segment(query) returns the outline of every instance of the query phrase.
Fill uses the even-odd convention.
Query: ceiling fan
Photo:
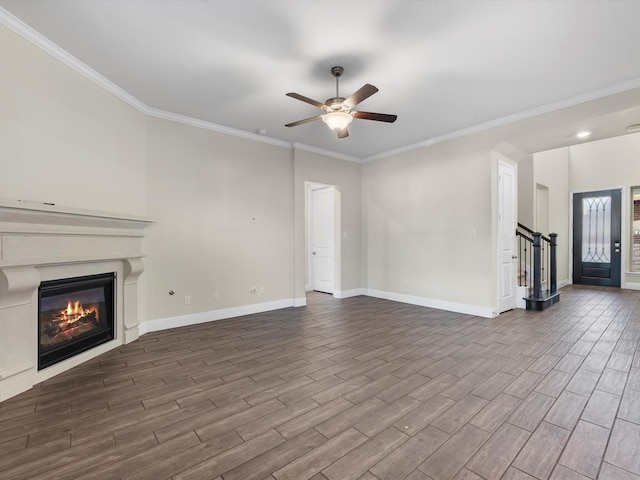
[[[324,115],[318,115],[291,123],[284,125],[288,128],[320,119],[337,133],[338,138],[344,138],[348,136],[347,125],[355,118],[385,122],[392,123],[397,119],[397,115],[356,111],[351,111],[355,106],[369,97],[378,91],[376,87],[370,84],[366,84],[346,99],[339,96],[339,77],[343,74],[344,70],[342,66],[335,66],[331,68],[331,73],[336,79],[336,97],[327,99],[324,104],[296,93],[289,92],[285,95],[305,102],[322,109],[326,112]]]

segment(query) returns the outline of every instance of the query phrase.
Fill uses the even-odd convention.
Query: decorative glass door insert
[[[582,199],[582,262],[607,263],[611,262],[611,195],[605,196],[588,197]]]

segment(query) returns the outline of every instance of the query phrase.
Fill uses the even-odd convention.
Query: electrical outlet
[[[191,297],[190,295],[186,295],[184,298],[184,304],[186,305],[190,305],[191,303]]]
[[[214,291],[213,294],[213,301],[219,301],[220,299],[220,295],[218,291]]]
[[[257,294],[258,292],[258,288],[256,286],[252,286],[254,287],[251,287],[251,293],[253,294]]]

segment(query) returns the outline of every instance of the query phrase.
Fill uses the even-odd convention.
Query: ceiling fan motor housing
[[[326,100],[324,104],[328,107],[325,110],[328,112],[338,111],[342,111],[349,112],[350,108],[343,104],[345,97],[334,97]]]

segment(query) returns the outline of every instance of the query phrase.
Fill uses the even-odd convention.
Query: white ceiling
[[[149,107],[252,133],[264,128],[268,137],[298,143],[360,159],[445,137],[485,124],[526,117],[604,95],[640,87],[640,1],[382,1],[280,0],[274,1],[168,0],[0,0],[1,7]],[[357,119],[349,126],[350,136],[341,140],[320,121],[286,129],[285,124],[323,112],[284,94],[293,91],[322,102],[335,94],[335,84],[329,70],[332,65],[343,65],[340,95],[347,96],[367,82],[381,89],[355,109],[399,115],[394,125]],[[624,121],[640,123],[638,95],[619,109],[627,112]]]

